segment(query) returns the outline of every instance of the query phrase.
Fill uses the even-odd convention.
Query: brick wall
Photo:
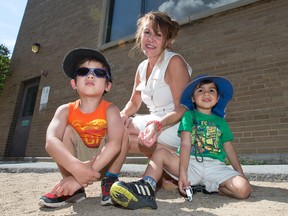
[[[288,4],[286,0],[261,0],[254,3],[181,25],[181,29],[174,46],[174,51],[179,52],[193,68],[193,77],[201,74],[220,75],[228,78],[233,82],[235,92],[234,97],[227,110],[227,118],[235,138],[234,143],[238,154],[252,158],[264,158],[282,162],[287,161],[288,147],[288,90],[287,86],[288,76],[288,18],[287,14]],[[56,3],[48,0],[39,2],[35,0],[29,0],[12,59],[12,74],[6,83],[1,98],[2,104],[0,108],[0,155],[5,155],[5,149],[9,148],[9,141],[17,96],[11,96],[11,92],[17,95],[22,81],[41,76],[41,80],[28,142],[26,156],[47,156],[44,147],[46,128],[56,109],[59,105],[75,99],[77,95],[70,89],[69,79],[64,76],[61,70],[61,64],[63,57],[67,51],[75,47],[83,46],[96,48],[98,43],[100,17],[103,10],[101,1],[86,0],[82,2],[65,0]],[[105,97],[115,103],[122,109],[130,96],[136,69],[143,56],[135,54],[129,52],[134,43],[128,43],[102,50],[111,63],[113,71],[113,89]],[[47,85],[51,86],[48,106],[45,111],[39,111],[40,96],[42,88]],[[31,52],[31,45],[35,42],[41,43],[41,51],[36,55]],[[47,70],[49,75],[45,77],[40,75],[41,70]],[[144,106],[140,112],[147,111]]]
[[[288,17],[285,11],[288,6],[287,1],[258,1],[260,2],[244,7],[216,15],[184,27],[181,35],[184,41],[190,41],[185,44],[180,42],[177,50],[183,51],[184,55],[194,69],[194,75],[205,73],[209,74],[226,76],[231,80],[235,88],[235,94],[234,99],[229,106],[227,118],[235,137],[234,143],[237,150],[240,154],[260,154],[283,153],[288,152],[287,131],[288,97],[287,82],[288,78],[287,39],[287,25]]]

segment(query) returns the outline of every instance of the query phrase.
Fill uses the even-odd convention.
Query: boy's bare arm
[[[78,182],[83,186],[87,186],[88,182],[95,181],[100,177],[100,174],[96,172],[92,169],[92,164],[88,162],[84,163],[79,160],[69,151],[67,146],[62,142],[65,130],[67,126],[68,110],[68,104],[60,106],[56,111],[55,114],[48,127],[46,135],[46,145],[45,147],[48,153],[58,165],[62,166],[67,172],[71,173]]]
[[[226,153],[227,157],[233,168],[235,170],[245,177],[244,173],[241,166],[238,156],[232,143],[231,142],[227,142],[223,144],[224,148],[224,150]]]
[[[53,118],[50,123],[47,129],[46,136],[46,145],[45,147],[47,151],[52,157],[56,163],[60,165],[70,172],[72,171],[72,162],[77,160],[76,159],[67,149],[62,141],[67,124],[68,112],[68,106],[67,104],[59,107],[56,111]]]
[[[99,172],[101,170],[114,160],[117,154],[119,154],[121,149],[123,136],[124,132],[124,127],[122,119],[120,115],[120,111],[117,106],[111,104],[107,110],[106,117],[107,121],[108,133],[107,131],[106,143],[103,147],[101,151],[96,157],[93,163],[93,168],[94,170]]]
[[[179,189],[181,193],[185,194],[185,188],[189,186],[190,182],[188,182],[188,175],[187,173],[189,164],[191,147],[191,133],[187,131],[182,131],[181,134],[180,154],[180,164],[179,179],[178,183]]]

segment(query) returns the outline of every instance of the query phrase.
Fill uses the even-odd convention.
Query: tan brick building
[[[264,160],[270,163],[288,163],[288,157],[288,8],[288,0],[240,0],[227,5],[199,13],[193,13],[184,19],[179,20],[181,24],[181,29],[174,45],[173,50],[181,54],[193,68],[192,78],[201,74],[218,75],[225,76],[231,80],[235,89],[235,95],[227,110],[227,118],[235,138],[234,144],[237,151],[242,158],[254,160]],[[0,118],[0,157],[44,157],[48,156],[44,149],[45,141],[45,131],[57,107],[62,104],[76,99],[77,95],[70,87],[69,80],[62,72],[61,65],[64,55],[74,47],[90,47],[102,51],[110,62],[112,67],[113,83],[113,89],[104,97],[117,105],[122,109],[129,98],[131,93],[135,71],[143,56],[129,52],[134,44],[131,34],[113,40],[114,32],[109,28],[112,8],[117,10],[117,1],[107,0],[63,0],[59,1],[51,0],[28,0],[27,5],[11,61],[11,75],[6,81],[4,90],[1,95]],[[35,54],[30,50],[33,43],[40,43],[40,51]],[[127,17],[134,5],[124,5]],[[119,20],[125,22],[130,20],[124,18]],[[118,24],[114,24],[115,30]],[[142,112],[147,111],[143,107]]]

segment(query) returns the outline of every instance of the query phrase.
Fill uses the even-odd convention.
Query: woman
[[[177,135],[179,121],[186,109],[180,105],[180,97],[183,90],[190,81],[192,70],[186,61],[179,54],[169,51],[176,37],[179,30],[179,24],[164,13],[160,12],[149,12],[137,21],[138,28],[136,34],[136,43],[134,48],[138,48],[142,50],[147,59],[140,63],[136,72],[132,94],[130,99],[121,113],[122,118],[129,131],[130,153],[144,153],[149,159],[155,150],[161,148],[165,148],[172,152],[176,151],[180,144],[180,139]],[[134,116],[141,106],[143,101],[149,109],[150,114],[146,115],[137,115],[133,118],[129,118]]]

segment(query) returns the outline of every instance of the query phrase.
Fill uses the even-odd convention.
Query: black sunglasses
[[[95,77],[100,78],[106,78],[110,79],[109,73],[105,70],[101,68],[92,68],[80,67],[82,68],[78,68],[75,72],[75,76],[88,76],[91,72]]]

